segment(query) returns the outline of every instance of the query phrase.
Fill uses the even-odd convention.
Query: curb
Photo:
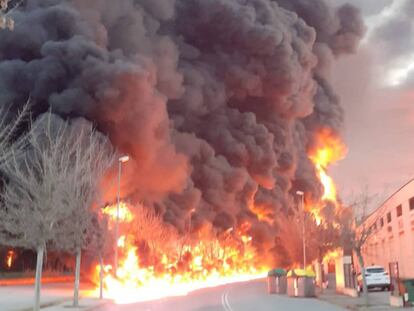
[[[36,279],[32,278],[17,278],[15,279],[0,279],[0,285],[1,287],[12,286],[23,286],[34,285]],[[53,284],[66,283],[73,282],[74,278],[70,276],[66,276],[68,277],[48,278],[43,278],[41,284]]]
[[[102,301],[98,299],[90,301],[89,302],[85,300],[80,300],[79,303],[79,307],[76,307],[76,308],[72,306],[72,301],[71,299],[56,304],[52,304],[46,307],[41,307],[41,310],[47,311],[50,310],[50,311],[63,309],[68,310],[94,311],[101,310],[102,307],[106,305],[111,302],[108,300],[102,300]]]

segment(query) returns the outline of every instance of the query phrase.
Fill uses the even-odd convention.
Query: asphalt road
[[[333,311],[346,310],[323,301],[312,298],[291,298],[286,296],[270,295],[266,293],[266,284],[264,280],[229,285],[196,291],[184,297],[178,297],[165,299],[153,302],[123,305],[110,304],[100,308],[99,311],[169,311],[173,310],[182,311],[267,311],[288,311],[292,310],[321,311]]]

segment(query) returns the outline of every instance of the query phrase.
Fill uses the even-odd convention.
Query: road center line
[[[224,293],[223,293],[221,297],[222,304],[224,309],[226,310],[224,311],[233,311],[233,309],[232,309],[230,304],[228,300],[228,292]]]
[[[221,302],[223,307],[225,311],[230,311],[226,309],[228,308],[227,307],[225,303],[224,297],[225,293],[224,292],[221,296]]]
[[[233,310],[229,302],[228,297],[229,293],[227,292],[225,296],[225,300],[227,304],[229,311],[233,311]]]

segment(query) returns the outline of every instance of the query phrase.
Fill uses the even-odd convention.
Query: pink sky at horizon
[[[334,84],[340,97],[346,114],[345,118],[344,139],[349,149],[347,157],[335,166],[331,167],[330,171],[338,186],[340,194],[345,202],[351,202],[366,186],[371,194],[377,194],[378,199],[373,202],[371,208],[375,208],[383,200],[406,182],[414,177],[414,48],[414,22],[408,18],[410,10],[414,10],[414,0],[383,0],[374,2],[369,0],[352,0],[354,5],[364,4],[363,12],[367,22],[368,31],[359,51],[354,55],[339,60],[333,72]],[[401,44],[400,36],[407,36],[412,42]]]

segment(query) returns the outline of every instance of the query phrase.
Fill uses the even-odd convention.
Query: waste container
[[[268,272],[267,283],[268,293],[273,294],[286,294],[287,288],[287,280],[286,276],[287,274],[286,270],[285,270],[281,268],[278,268],[271,270]]]
[[[315,274],[312,270],[295,269],[290,271],[287,275],[287,292],[289,296],[294,297],[315,297]]]
[[[405,289],[405,291],[408,295],[408,301],[412,303],[414,302],[414,279],[404,279],[403,282]]]
[[[286,294],[287,290],[287,274],[286,270],[282,269],[275,269],[276,281],[276,294]]]
[[[267,278],[267,292],[270,294],[275,294],[276,292],[276,276],[274,274],[274,270],[270,270],[268,273]]]

